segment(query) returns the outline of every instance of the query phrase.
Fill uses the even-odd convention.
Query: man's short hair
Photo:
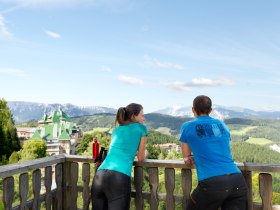
[[[210,114],[210,113],[212,109],[212,103],[211,99],[207,96],[203,95],[200,95],[196,97],[193,101],[193,107],[197,114],[199,115],[204,114],[208,114],[206,115]]]

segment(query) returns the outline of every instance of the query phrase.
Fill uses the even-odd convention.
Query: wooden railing
[[[2,194],[5,210],[40,209],[51,210],[49,209],[62,210],[91,209],[89,205],[90,188],[94,170],[92,157],[65,155],[54,156],[21,163],[8,165],[0,167],[0,189],[3,189]],[[186,167],[182,161],[178,160],[146,160],[142,163],[134,162],[134,185],[132,195],[135,201],[135,208],[143,210],[146,200],[151,210],[155,210],[159,209],[159,202],[164,202],[166,209],[171,210],[175,209],[175,205],[180,205],[179,209],[185,209],[192,189],[192,173],[193,169]],[[280,164],[273,165],[269,164],[245,164],[237,164],[242,171],[247,183],[249,189],[248,196],[248,202],[249,210],[280,210],[280,205],[272,205],[272,177],[271,172],[280,173]],[[252,172],[261,172],[259,175],[259,189],[262,203],[253,203],[252,198]],[[175,170],[181,170],[181,189],[183,193],[179,195],[174,194],[175,182]],[[159,192],[159,170],[164,170],[165,192]],[[147,175],[150,188],[148,192],[143,191],[144,179]],[[14,202],[16,193],[19,197],[19,202]],[[27,197],[29,191],[32,191],[32,198]],[[15,190],[15,183],[19,183],[19,188]],[[28,187],[30,182],[33,187]],[[82,203],[76,203],[80,199]],[[30,180],[28,176],[33,176]],[[79,180],[79,171],[81,175]],[[79,192],[82,195],[78,196]]]

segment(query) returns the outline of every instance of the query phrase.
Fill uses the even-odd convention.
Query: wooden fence
[[[58,155],[56,156],[48,157],[21,163],[0,166],[0,189],[2,188],[2,195],[5,210],[25,210],[29,209],[38,210],[43,208],[47,210],[76,210],[81,209],[86,210],[91,209],[89,205],[90,188],[93,174],[93,160],[91,157],[67,155]],[[167,210],[174,210],[176,204],[179,204],[181,209],[185,209],[192,187],[192,173],[193,169],[186,167],[182,160],[152,160],[148,159],[141,163],[134,162],[134,189],[131,194],[135,201],[135,206],[137,210],[143,210],[145,199],[149,204],[149,209],[154,210],[159,209],[159,202],[164,202]],[[271,172],[280,173],[280,164],[270,165],[272,164],[245,164],[238,164],[246,180],[249,189],[248,194],[248,202],[249,210],[280,210],[280,205],[272,205],[272,177]],[[252,198],[252,172],[260,172],[259,177],[259,189],[262,203],[253,203]],[[175,182],[175,170],[181,170],[181,181],[182,195],[174,194]],[[159,169],[164,170],[165,188],[165,192],[158,192],[159,182]],[[148,192],[143,191],[144,179],[144,171],[147,171],[148,180],[150,188]],[[16,191],[18,191],[19,203],[14,203]],[[78,197],[79,192],[82,198],[82,204],[77,205]],[[31,189],[33,198],[29,199],[26,197]],[[79,174],[80,169],[82,181],[78,182]],[[19,183],[19,188],[15,190],[15,183]],[[32,186],[29,185],[29,176],[33,177],[30,181]]]

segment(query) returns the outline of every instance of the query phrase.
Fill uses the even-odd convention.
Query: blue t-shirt
[[[134,159],[138,150],[139,145],[140,141],[143,136],[147,136],[147,129],[145,125],[137,123],[132,123],[130,124],[124,125],[116,127],[113,131],[109,151],[105,159],[101,165],[98,169],[99,170],[107,169],[117,171],[125,174],[131,177],[131,172]]]
[[[217,119],[212,118],[209,116],[200,116],[195,119],[191,121],[184,123],[181,129],[181,133],[180,140],[182,142],[188,143],[193,153],[197,172],[198,180],[200,181],[211,177],[216,176],[234,173],[241,173],[239,169],[233,161],[230,149],[230,134],[229,130],[225,124],[221,121]]]

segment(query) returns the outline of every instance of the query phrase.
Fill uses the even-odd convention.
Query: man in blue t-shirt
[[[187,206],[187,210],[217,210],[220,206],[222,210],[247,210],[247,186],[243,176],[233,160],[230,149],[230,132],[226,125],[220,120],[212,118],[209,115],[212,110],[212,101],[208,96],[200,95],[195,98],[193,102],[193,106],[192,110],[196,118],[194,120],[184,123],[181,129],[181,133],[180,140],[182,144],[182,151],[185,164],[190,167],[194,165],[196,166],[198,181],[198,185],[191,195],[191,198]]]

